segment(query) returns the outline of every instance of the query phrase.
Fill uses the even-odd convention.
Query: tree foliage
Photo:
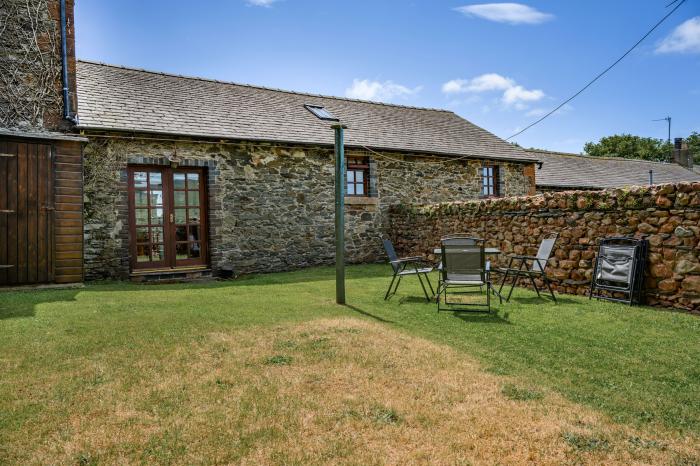
[[[700,164],[700,133],[696,132],[692,132],[692,134],[686,138],[690,152],[693,154],[694,162],[696,164]]]
[[[664,140],[653,138],[636,136],[629,134],[622,134],[602,137],[598,143],[589,142],[584,145],[584,150],[589,156],[612,157],[617,157],[655,161],[669,161],[671,156],[673,145]]]

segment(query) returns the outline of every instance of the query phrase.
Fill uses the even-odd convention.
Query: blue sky
[[[669,0],[644,0],[530,1],[511,4],[429,0],[418,1],[380,0],[214,0],[197,2],[173,0],[122,0],[118,1],[76,0],[77,57],[121,65],[322,94],[365,98],[401,104],[449,109],[502,137],[507,137],[562,101],[622,54],[668,11]],[[522,146],[580,152],[585,142],[618,132],[666,138],[666,123],[650,121],[670,115],[673,119],[672,138],[700,130],[700,0],[688,0],[672,17],[609,74],[557,114],[515,139]]]

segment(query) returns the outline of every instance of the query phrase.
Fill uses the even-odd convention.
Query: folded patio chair
[[[438,288],[437,302],[438,312],[442,310],[461,311],[469,311],[482,310],[491,311],[490,301],[492,285],[490,281],[488,268],[486,264],[484,249],[484,241],[476,238],[462,237],[448,237],[441,240],[442,269],[440,271],[440,282]],[[466,289],[478,287],[481,292],[483,286],[486,286],[486,303],[466,303],[459,301],[450,301],[449,296],[473,294]]]
[[[546,273],[548,262],[553,252],[555,244],[558,238],[558,233],[554,233],[549,235],[541,242],[536,256],[518,255],[510,256],[508,267],[495,269],[494,271],[503,275],[498,292],[500,293],[508,277],[512,277],[513,281],[506,300],[508,302],[516,285],[521,278],[525,278],[529,279],[538,296],[540,296],[540,291],[536,284],[535,279],[539,277],[546,285],[555,304],[557,301]]]
[[[429,264],[425,258],[419,256],[399,258],[397,256],[392,243],[389,239],[382,239],[384,248],[389,258],[394,274],[391,281],[384,298],[386,300],[395,294],[401,281],[404,276],[411,275],[417,276],[423,290],[426,300],[429,301],[434,294],[434,290],[430,281],[428,274],[433,271],[433,267]],[[430,289],[430,295],[429,295],[423,282],[424,277]]]

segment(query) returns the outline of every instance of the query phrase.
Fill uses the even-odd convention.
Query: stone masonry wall
[[[535,196],[483,201],[439,204],[427,206],[399,205],[391,209],[390,229],[397,249],[403,255],[430,255],[442,236],[458,232],[484,238],[488,246],[500,248],[505,254],[495,260],[495,265],[504,265],[509,253],[534,255],[542,238],[550,232],[559,232],[560,236],[548,272],[560,293],[587,294],[592,275],[598,240],[610,236],[647,237],[650,245],[646,285],[648,303],[700,312],[700,183],[681,183],[676,185],[663,185],[601,191],[576,191],[549,193]]]
[[[0,127],[23,130],[64,130],[69,128],[68,123],[62,120],[62,93],[61,63],[60,10],[58,0],[1,0],[0,5]],[[75,66],[73,8],[73,0],[66,0],[67,26],[68,65],[72,105],[75,110]]]
[[[160,142],[146,139],[92,138],[84,149],[85,179],[85,265],[87,279],[129,277],[129,236],[126,164],[168,164],[168,157],[176,155],[182,165],[208,167],[209,225],[211,264],[215,272],[223,266],[232,266],[236,273],[267,272],[334,263],[334,224],[333,153],[331,148],[298,146],[290,147],[261,143],[228,143]],[[346,235],[348,262],[372,262],[384,256],[380,238],[387,225],[387,208],[393,204],[411,202],[425,203],[472,199],[478,196],[478,169],[480,161],[461,161],[442,163],[443,159],[395,154],[375,155],[348,150],[347,155],[370,156],[374,198],[346,198]],[[504,164],[505,190],[508,195],[524,195],[534,188],[534,166],[522,164]]]

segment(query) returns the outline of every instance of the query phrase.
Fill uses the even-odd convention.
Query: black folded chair
[[[433,267],[427,263],[426,259],[419,256],[399,258],[397,256],[392,243],[389,239],[383,239],[383,244],[393,270],[393,276],[384,298],[386,300],[395,294],[401,281],[404,276],[411,275],[417,276],[423,290],[426,300],[429,301],[434,294],[434,290],[430,281],[428,274],[433,271]],[[423,277],[430,288],[430,294],[429,296],[423,281]]]
[[[540,291],[536,284],[535,279],[539,277],[546,285],[555,304],[557,301],[546,273],[546,269],[550,258],[554,249],[559,234],[555,233],[542,240],[536,256],[518,255],[511,256],[507,267],[495,269],[495,272],[502,274],[503,276],[498,292],[500,293],[509,276],[513,278],[512,285],[505,302],[508,302],[516,285],[521,278],[525,278],[529,279],[538,296],[540,296]]]
[[[643,291],[644,273],[646,266],[646,260],[648,252],[648,242],[644,239],[629,237],[610,237],[601,240],[595,264],[589,295],[589,300],[593,297],[613,301],[624,302],[630,305],[635,304],[642,304],[644,295]]]
[[[479,239],[466,237],[448,237],[441,240],[442,267],[440,271],[440,281],[438,289],[437,302],[438,312],[442,310],[459,311],[470,311],[481,310],[491,311],[490,301],[492,288],[485,256],[484,241]],[[481,290],[486,285],[486,304],[466,303],[459,301],[450,301],[449,296],[469,294],[474,293],[463,290],[477,287]]]

